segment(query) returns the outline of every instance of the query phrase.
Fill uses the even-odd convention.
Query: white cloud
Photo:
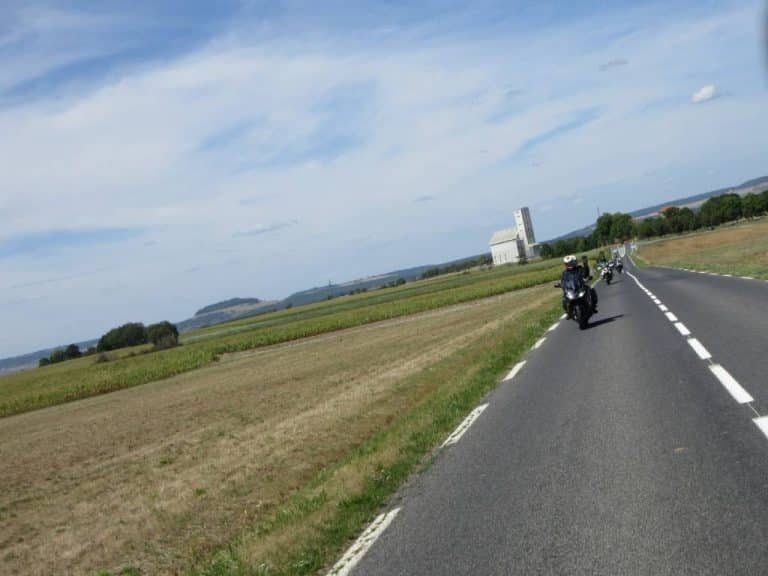
[[[641,175],[665,163],[683,166],[694,161],[721,168],[725,158],[710,136],[726,125],[751,137],[735,141],[732,157],[755,157],[768,135],[761,97],[727,100],[704,120],[673,95],[686,94],[691,77],[702,85],[714,76],[708,65],[712,30],[725,31],[731,61],[742,61],[739,42],[752,12],[726,12],[716,22],[666,21],[598,47],[589,45],[591,21],[525,35],[490,36],[464,43],[432,37],[429,42],[394,46],[328,46],[282,38],[263,41],[214,42],[188,55],[129,71],[85,92],[0,109],[0,153],[5,165],[0,191],[0,232],[11,235],[56,228],[105,226],[146,229],[149,237],[117,245],[73,251],[70,259],[4,262],[0,302],[18,301],[25,294],[44,301],[13,311],[25,325],[42,327],[55,320],[61,340],[81,340],[126,320],[181,319],[203,305],[232,292],[271,299],[311,285],[474,254],[485,250],[489,231],[507,225],[513,208],[521,204],[553,208],[536,221],[537,236],[544,239],[588,223],[594,216],[594,189],[607,196],[600,208],[615,211],[643,201],[658,181]],[[600,109],[600,120],[539,143],[522,163],[509,160],[524,143],[566,124],[576,110]],[[13,329],[0,339],[0,355],[56,343],[39,340],[42,328],[21,340]],[[620,75],[599,73],[599,65],[617,53],[633,65]],[[372,237],[378,247],[374,259],[355,238]],[[196,282],[180,281],[179,276],[193,268],[205,271]],[[224,251],[247,264],[223,270]],[[153,292],[146,279],[162,285],[180,285],[179,290]],[[628,193],[614,185],[619,181],[643,182]],[[560,211],[563,196],[584,200]],[[33,284],[52,277],[66,278],[55,285]],[[723,84],[738,85],[738,78],[723,78]],[[312,155],[324,147],[335,153]],[[118,319],[114,301],[121,301]]]
[[[715,85],[706,85],[693,94],[691,98],[691,102],[695,104],[705,102],[716,98],[718,94]]]

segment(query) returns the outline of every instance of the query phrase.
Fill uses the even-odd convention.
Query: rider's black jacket
[[[580,264],[572,268],[565,268],[561,277],[561,286],[564,292],[568,289],[579,291],[585,286],[585,277],[583,268]]]

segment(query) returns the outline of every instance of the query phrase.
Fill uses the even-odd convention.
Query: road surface
[[[575,323],[562,321],[529,353],[514,375],[488,396],[455,442],[443,448],[431,467],[407,485],[334,573],[358,576],[437,575],[586,574],[593,575],[768,574],[768,420],[759,420],[768,412],[768,282],[630,266],[609,286],[599,283],[600,311],[589,330],[580,333]]]

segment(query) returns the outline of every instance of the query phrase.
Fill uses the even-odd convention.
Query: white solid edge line
[[[681,322],[676,322],[674,325],[676,329],[680,332],[681,335],[686,336],[690,335],[691,333],[685,325]]]
[[[526,363],[525,359],[522,361],[518,362],[512,369],[505,378],[504,380],[506,381],[511,379],[514,378],[523,367]]]
[[[721,274],[722,276],[727,277],[732,277],[732,275],[730,274]]]
[[[675,315],[674,313],[668,311],[668,312],[665,313],[666,317],[673,323],[678,321],[678,319]]]
[[[754,277],[748,276],[742,276],[742,279],[754,280]]]
[[[533,350],[537,349],[546,341],[546,337],[542,337],[534,344],[532,348]]]
[[[731,395],[737,402],[741,404],[753,402],[754,400],[752,396],[741,386],[725,368],[718,364],[714,364],[709,367],[712,372]]]
[[[561,315],[560,319],[563,320],[567,318],[567,313],[566,315],[565,313]]]
[[[378,538],[386,529],[398,513],[401,508],[396,508],[377,517],[347,551],[328,573],[328,576],[347,576],[368,551]]]
[[[754,418],[753,421],[768,439],[768,416],[764,416],[762,417]]]
[[[664,305],[663,304],[659,304],[659,309],[663,312],[668,312],[668,308]]]
[[[555,330],[559,325],[559,322],[560,321],[556,322],[546,331],[550,332]]]
[[[446,440],[441,447],[449,446],[457,443],[476,420],[489,405],[487,402],[486,404],[476,407],[464,420]]]

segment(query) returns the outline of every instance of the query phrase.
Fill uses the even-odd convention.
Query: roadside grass
[[[412,473],[430,464],[434,449],[481,399],[499,383],[500,375],[527,352],[531,345],[561,313],[560,307],[549,304],[485,336],[466,349],[403,382],[401,388],[424,387],[434,392],[387,428],[376,434],[337,465],[320,473],[307,487],[301,490],[267,519],[257,524],[219,551],[208,564],[194,572],[195,576],[294,576],[314,574],[333,563],[351,541],[375,516]]]
[[[95,363],[92,357],[8,375],[0,377],[0,417],[24,412],[147,383],[201,368],[215,362],[224,354],[249,350],[371,323],[415,314],[538,285],[559,278],[559,265],[550,261],[528,267],[516,266],[469,274],[458,274],[446,279],[428,281],[386,294],[362,295],[343,302],[309,306],[307,310],[283,311],[256,322],[241,324],[234,323],[237,331],[153,353],[120,358],[106,363]]]
[[[768,219],[761,219],[722,227],[715,230],[684,236],[658,240],[650,243],[640,245],[638,254],[645,264],[667,266],[768,279]]]

